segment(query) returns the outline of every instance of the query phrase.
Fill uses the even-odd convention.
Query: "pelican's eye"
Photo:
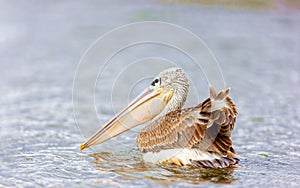
[[[152,81],[151,86],[154,87],[160,86],[161,82],[161,78],[156,78]]]

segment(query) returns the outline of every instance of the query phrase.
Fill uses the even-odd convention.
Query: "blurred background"
[[[282,187],[298,187],[300,183],[299,161],[300,155],[300,104],[299,100],[300,66],[299,62],[300,54],[300,2],[296,0],[236,0],[144,1],[122,0],[54,1],[30,1],[0,1],[0,169],[0,187],[50,186],[59,187],[115,186],[119,187],[138,186],[157,186],[164,187],[195,186],[216,187],[220,186],[247,187],[259,186]],[[84,139],[78,132],[73,116],[72,93],[73,79],[80,59],[89,46],[102,35],[117,27],[139,21],[165,21],[185,27],[200,37],[212,51],[218,60],[227,86],[232,88],[231,96],[236,103],[239,113],[237,124],[232,136],[235,149],[241,161],[238,168],[218,170],[149,165],[142,162],[140,154],[135,148],[135,132],[122,135],[116,139],[127,145],[119,145],[115,139],[101,146],[100,151],[79,151],[79,145]],[[100,118],[104,123],[114,114],[113,110],[105,107],[106,100],[99,98],[97,102],[98,109],[103,105]],[[199,98],[199,102],[207,96],[205,83],[201,86],[205,90]],[[86,112],[86,124],[94,114],[94,112]]]

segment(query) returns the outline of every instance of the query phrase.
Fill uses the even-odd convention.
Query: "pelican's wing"
[[[234,151],[232,148],[232,142],[230,138],[231,132],[234,126],[237,112],[234,105],[228,96],[229,92],[229,89],[223,90],[218,93],[211,87],[210,90],[210,97],[196,107],[179,110],[171,112],[157,120],[153,122],[142,130],[137,137],[137,147],[143,152],[158,152],[165,149],[180,148],[198,148],[206,151],[218,153],[223,156],[234,157]]]

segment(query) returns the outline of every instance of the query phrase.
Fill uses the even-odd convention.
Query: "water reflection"
[[[193,184],[200,184],[208,181],[215,183],[223,183],[227,184],[232,183],[235,179],[233,173],[235,168],[217,169],[207,169],[190,166],[179,167],[171,165],[159,165],[147,164],[143,162],[140,154],[136,150],[132,150],[128,152],[113,153],[109,152],[101,152],[89,155],[95,159],[94,163],[100,172],[112,172],[116,173],[121,176],[125,179],[132,180],[137,180],[144,181],[151,180],[161,184],[167,184],[182,181]]]

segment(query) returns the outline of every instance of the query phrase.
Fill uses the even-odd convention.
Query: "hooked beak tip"
[[[82,151],[84,149],[89,147],[87,143],[82,143],[84,144],[80,144],[80,150]]]

